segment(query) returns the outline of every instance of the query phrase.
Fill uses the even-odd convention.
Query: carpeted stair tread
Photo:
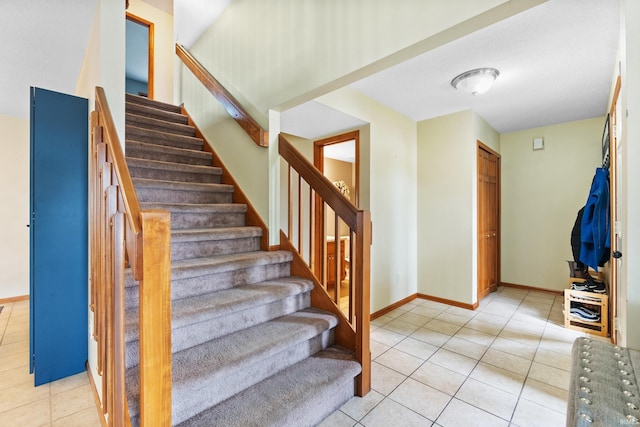
[[[330,346],[332,339],[325,335],[337,325],[337,319],[333,314],[310,308],[277,318],[254,326],[201,344],[173,354],[172,361],[173,389],[172,387],[173,423],[179,423],[253,385],[321,350],[314,347]],[[130,414],[134,417],[139,413],[139,371],[137,366],[126,371],[128,389]]]
[[[243,227],[216,228],[202,229],[194,229],[176,230],[172,231],[171,243],[196,242],[207,240],[227,240],[236,238],[257,237],[262,237],[262,229],[258,227],[245,226]]]
[[[293,256],[289,251],[257,251],[244,253],[200,258],[179,260],[172,262],[171,269],[171,274],[172,280],[207,274],[215,274],[271,264],[292,262]]]
[[[243,204],[237,204],[233,203],[223,204],[171,203],[141,202],[140,204],[143,209],[162,209],[167,210],[172,213],[203,213],[214,212],[231,214],[229,213],[245,213],[247,210],[247,206]]]
[[[213,228],[176,230],[172,231],[171,240],[171,259],[176,260],[245,252],[256,251],[260,250],[260,242],[262,234],[262,229],[258,227],[246,227]]]
[[[126,148],[126,156],[147,159],[165,161],[171,161],[175,163],[183,163],[206,166],[211,165],[212,158],[212,154],[208,152],[175,147],[164,145],[151,144],[146,142],[141,142],[128,140]]]
[[[178,112],[172,112],[157,108],[154,106],[133,102],[127,101],[125,105],[125,112],[141,116],[154,118],[160,120],[172,122],[187,125],[188,123],[188,117]]]
[[[172,181],[160,179],[144,178],[137,178],[133,177],[133,184],[135,188],[156,188],[169,190],[192,191],[217,191],[227,193],[233,193],[234,188],[233,185],[225,184],[219,184],[208,182],[190,182]]]
[[[236,227],[245,225],[245,214],[247,210],[247,206],[243,204],[224,203],[210,204],[184,203],[171,203],[141,202],[140,204],[142,209],[160,209],[169,211],[171,214],[171,229],[175,230],[191,228],[195,229]]]
[[[166,180],[143,178],[133,178],[132,180],[136,189],[143,188],[149,188],[165,190],[182,191],[212,191],[229,193],[233,193],[235,187],[227,184],[207,183],[183,182]]]
[[[153,118],[129,113],[125,113],[125,124],[132,125],[139,127],[157,130],[161,130],[169,133],[190,136],[195,136],[195,128],[192,126],[184,124],[169,122]]]
[[[171,320],[172,336],[181,338],[172,340],[172,352],[176,352],[228,334],[309,307],[309,294],[314,284],[308,280],[297,277],[286,277],[253,284],[174,301],[171,306]],[[130,344],[138,339],[138,310],[128,310],[125,319],[125,338],[128,348],[127,367],[135,366],[138,361],[138,346],[132,349]],[[274,310],[273,303],[280,306]]]
[[[361,373],[361,367],[349,352],[331,347],[308,358],[238,394],[200,413],[194,417],[179,424],[178,427],[207,427],[214,426],[237,427],[310,427],[316,425],[341,406],[352,396],[353,379]]]
[[[150,106],[154,108],[161,109],[177,113],[181,113],[181,107],[176,105],[170,104],[155,100],[149,99],[148,97],[144,97],[132,94],[126,94],[126,102],[128,102]]]
[[[132,180],[137,193],[139,201],[144,202],[187,203],[231,203],[235,186],[225,184],[171,181],[142,178],[133,178]]]
[[[181,163],[177,163],[139,158],[127,157],[126,160],[129,167],[149,169],[156,169],[164,171],[182,172],[187,173],[203,175],[211,175],[214,179],[218,179],[222,173],[222,169],[218,167],[198,165],[193,165]],[[131,176],[134,176],[133,171]]]
[[[190,136],[171,134],[165,132],[137,127],[128,124],[125,126],[126,144],[130,141],[137,142],[143,142],[157,145],[168,146],[172,146],[178,148],[183,148],[201,151],[203,147],[203,140],[200,138]]]

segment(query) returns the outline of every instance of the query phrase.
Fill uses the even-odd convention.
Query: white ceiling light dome
[[[488,91],[491,87],[496,79],[499,75],[499,71],[494,68],[480,68],[468,71],[467,71],[455,77],[451,82],[451,84],[455,89],[475,95],[481,94]]]

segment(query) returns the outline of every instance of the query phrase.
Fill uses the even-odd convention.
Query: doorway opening
[[[126,12],[126,51],[125,74],[125,85],[126,93],[143,96],[153,99],[153,75],[154,53],[154,24],[151,22]]]
[[[326,284],[326,288],[332,297],[337,292],[339,296],[341,310],[348,314],[351,288],[349,280],[350,274],[351,233],[348,226],[342,222],[332,209],[316,197],[314,212],[315,243],[313,250],[315,254],[312,265],[313,270],[320,281]],[[359,132],[357,130],[328,138],[314,141],[314,164],[319,171],[323,173],[356,208],[359,206]]]

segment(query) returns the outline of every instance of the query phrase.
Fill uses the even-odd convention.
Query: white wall
[[[161,10],[156,8],[141,0],[130,0],[127,12],[154,23],[154,99],[160,101],[169,103],[173,103],[173,80],[175,49],[173,16]]]
[[[0,299],[29,295],[30,291],[29,278],[29,230],[28,225],[30,216],[29,209],[30,131],[28,119],[4,115],[0,115],[0,170],[4,179],[0,180],[0,194],[4,195],[0,210]]]
[[[590,119],[515,132],[501,135],[500,146],[502,157],[502,201],[501,278],[502,282],[560,291],[567,287],[568,268],[566,260],[573,260],[570,243],[570,235],[579,209],[585,205],[596,167],[601,166],[601,141],[605,118],[599,117]],[[533,137],[544,137],[544,150],[532,151]]]
[[[473,271],[476,238],[473,233],[474,214],[474,167],[476,156],[476,143],[474,137],[474,111],[469,110],[418,122],[417,149],[418,168],[417,181],[418,292],[428,295],[469,304],[474,302],[476,276]]]
[[[373,232],[371,252],[371,311],[375,312],[417,292],[416,277],[416,177],[417,169],[416,154],[416,122],[394,111],[350,88],[344,88],[321,97],[316,101],[369,123],[369,135],[361,131],[360,159],[361,175],[361,208],[371,210]]]

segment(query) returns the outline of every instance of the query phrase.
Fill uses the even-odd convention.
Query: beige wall
[[[0,115],[0,170],[4,179],[0,179],[0,194],[4,195],[0,210],[0,299],[26,295],[30,294],[29,277],[29,227],[29,206],[30,136],[29,119]]]
[[[585,205],[596,167],[601,166],[601,140],[604,124],[604,117],[590,119],[516,132],[501,135],[502,173],[502,199],[501,280],[505,282],[559,291],[567,287],[568,268],[566,261],[573,259],[570,243],[570,235],[579,209]],[[532,151],[533,137],[544,137],[544,150]]]
[[[173,16],[161,10],[156,8],[141,0],[130,0],[127,12],[154,23],[154,32],[155,36],[154,45],[154,99],[169,103],[173,103],[173,78],[175,50],[173,23]]]
[[[350,88],[344,88],[318,98],[319,102],[369,123],[368,132],[360,130],[361,208],[370,210],[373,224],[373,243],[371,249],[371,311],[375,312],[416,292],[416,161],[416,126],[415,122]]]
[[[470,304],[474,302],[476,280],[473,270],[475,263],[475,238],[473,232],[475,201],[474,196],[474,170],[476,151],[473,111],[469,110],[419,122],[417,154],[418,163],[417,184],[417,210],[418,292],[432,296]]]

